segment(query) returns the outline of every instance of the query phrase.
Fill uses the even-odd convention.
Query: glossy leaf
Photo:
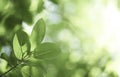
[[[43,20],[44,19],[39,19],[41,20],[38,20],[33,29],[31,35],[30,39],[31,37],[31,39],[30,40],[31,42],[32,48],[33,51],[35,47],[41,43],[45,35],[45,24]]]
[[[40,44],[39,47],[38,45],[34,52],[34,57],[38,59],[51,59],[55,57],[60,53],[60,49],[55,45],[57,44],[49,43],[42,43],[44,44]]]

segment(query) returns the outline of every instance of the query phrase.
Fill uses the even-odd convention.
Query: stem
[[[22,60],[23,58],[23,54],[24,56],[21,45],[20,48],[22,55]]]
[[[14,69],[19,65],[22,63],[18,63],[20,64],[16,64],[16,65],[12,67],[7,71],[2,74],[0,74],[0,77],[2,77]]]

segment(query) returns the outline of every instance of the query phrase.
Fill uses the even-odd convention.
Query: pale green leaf
[[[13,47],[15,56],[19,59],[21,59],[28,54],[29,54],[31,45],[30,44],[28,36],[24,31],[20,30],[18,30],[15,35],[13,41]]]
[[[15,34],[13,41],[13,48],[15,56],[19,59],[22,59],[22,54],[24,53],[22,53],[20,45],[18,39],[17,35]]]
[[[32,47],[31,49],[34,50],[35,47],[41,43],[45,35],[45,21],[44,23],[43,19],[39,19],[41,20],[38,20],[33,29],[31,35],[30,39]]]
[[[31,46],[29,41],[22,46],[22,51],[24,55],[23,56],[29,55]]]
[[[20,30],[18,30],[16,34],[17,34],[18,39],[20,46],[22,46],[29,40],[28,36],[24,31]]]
[[[34,52],[34,56],[35,58],[43,60],[44,59],[51,59],[55,57],[60,53],[60,49],[59,48],[56,44],[50,43],[45,43],[38,45]]]

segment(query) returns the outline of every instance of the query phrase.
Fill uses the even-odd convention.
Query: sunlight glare
[[[120,12],[118,8],[117,7],[115,0],[110,0],[107,6],[102,13],[102,19],[103,29],[99,37],[95,40],[98,40],[96,41],[98,46],[105,47],[106,47],[108,51],[111,55],[113,59],[114,60],[118,60],[120,55],[120,20],[119,22],[120,18]],[[117,62],[118,65],[116,67],[116,64],[110,64],[114,67],[111,67],[111,69],[116,71],[119,75],[119,77],[120,77],[120,75],[119,70],[120,72],[120,66],[119,68],[120,63]]]

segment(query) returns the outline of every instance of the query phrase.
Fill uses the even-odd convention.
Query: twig
[[[14,69],[19,65],[22,63],[18,63],[20,64],[16,64],[16,65],[12,67],[7,71],[2,74],[0,74],[0,77],[2,77]]]

